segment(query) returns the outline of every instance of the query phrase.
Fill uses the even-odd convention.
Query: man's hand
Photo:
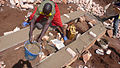
[[[45,34],[48,29],[49,25],[51,21],[52,20],[47,19],[49,20],[47,22],[43,28],[43,29],[40,34],[37,40],[39,42],[43,41],[42,40],[42,38]]]
[[[31,37],[29,40],[30,43],[33,43],[33,39]]]
[[[35,15],[31,21],[29,34],[29,40],[31,44],[33,39],[32,40],[33,33],[34,28],[35,30],[34,26],[35,28],[35,24],[34,24],[37,18]]]

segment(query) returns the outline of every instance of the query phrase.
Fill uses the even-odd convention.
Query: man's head
[[[43,8],[43,12],[46,16],[47,15],[52,11],[52,5],[50,3],[46,3]]]

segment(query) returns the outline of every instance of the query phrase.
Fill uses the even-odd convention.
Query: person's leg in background
[[[118,16],[120,15],[117,15],[114,20],[113,23],[113,29],[114,27],[113,32],[113,38],[115,38],[117,34],[118,30],[119,21]]]

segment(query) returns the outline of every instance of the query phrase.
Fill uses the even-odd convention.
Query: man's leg
[[[119,19],[117,18],[115,18],[113,25],[114,30],[113,31],[113,35],[116,36],[118,31]]]
[[[47,21],[47,19],[43,18],[43,19],[39,21],[41,22],[36,23],[36,26],[39,30],[44,28],[45,25]],[[38,43],[39,38],[40,38],[40,34],[36,40]]]

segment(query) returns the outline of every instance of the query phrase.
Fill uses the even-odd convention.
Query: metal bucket
[[[24,44],[25,54],[25,58],[28,60],[33,60],[38,56],[41,51],[41,46],[39,46],[37,42],[33,42],[33,44],[32,44],[28,41],[27,40]]]

